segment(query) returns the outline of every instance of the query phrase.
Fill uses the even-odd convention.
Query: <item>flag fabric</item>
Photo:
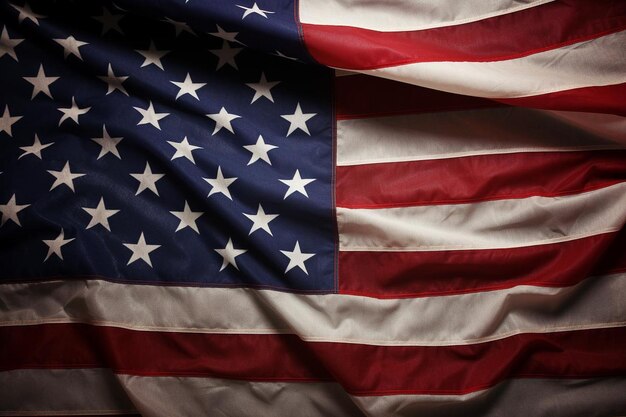
[[[274,0],[176,0],[20,1],[0,5],[0,415],[281,416],[501,416],[614,416],[626,413],[626,5],[623,1],[542,0],[473,2],[438,1]]]

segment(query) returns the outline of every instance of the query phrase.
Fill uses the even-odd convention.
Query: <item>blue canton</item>
[[[293,2],[281,0],[175,1],[121,0],[113,2],[23,1],[0,4],[0,172],[0,276],[3,280],[92,278],[134,283],[203,286],[241,286],[309,292],[333,292],[336,237],[333,209],[333,164],[331,78],[329,70],[310,64],[295,21]],[[205,25],[207,15],[219,18],[211,28]]]

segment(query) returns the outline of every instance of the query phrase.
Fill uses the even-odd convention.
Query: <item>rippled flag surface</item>
[[[121,0],[117,2],[21,2],[0,4],[0,214],[0,381],[0,414],[285,415],[488,415],[624,413],[626,292],[624,223],[626,219],[625,106],[626,58],[622,51],[626,13],[623,2],[543,1],[475,3],[471,7],[449,2],[346,3],[339,1],[202,2]]]

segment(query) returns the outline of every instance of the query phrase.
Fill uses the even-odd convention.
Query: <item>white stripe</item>
[[[499,98],[511,98],[537,95],[584,87],[612,85],[626,82],[626,54],[623,49],[626,42],[626,30],[617,33],[515,59],[487,62],[421,62],[378,69],[358,71],[360,72],[439,90],[480,97]]]
[[[626,219],[626,181],[604,188],[569,196],[549,197],[536,196],[520,199],[500,200],[463,204],[435,205],[375,209],[352,209],[337,207],[337,216],[340,250],[345,251],[429,251],[512,248],[562,242],[620,230]]]
[[[523,417],[545,415],[556,417],[585,417],[599,412],[603,415],[622,415],[626,410],[626,378],[570,379],[515,379],[503,382],[489,389],[462,395],[416,395],[350,396],[337,383],[256,382],[190,377],[152,377],[113,375],[108,370],[94,369],[76,369],[72,370],[25,370],[0,372],[0,415],[66,414],[113,414],[134,411],[126,395],[132,399],[138,412],[145,417],[195,416],[204,415],[226,416],[251,417],[278,415],[301,416],[347,416],[406,417],[420,415],[449,417],[473,415],[486,417],[497,416]]]
[[[522,333],[539,333],[623,326],[626,320],[626,273],[589,279],[575,286],[562,288],[522,286],[501,290],[455,295],[397,299],[378,299],[359,296],[333,294],[317,295],[299,295],[266,290],[176,287],[118,284],[102,281],[60,281],[24,284],[0,284],[0,326],[77,322],[119,327],[143,331],[166,331],[208,333],[260,334],[296,334],[304,340],[396,346],[440,346],[468,344],[500,339]]]
[[[0,373],[0,416],[33,415],[41,414],[50,415],[109,415],[135,413],[135,408],[112,371],[104,369],[71,369],[66,370],[48,369],[44,370],[20,369]]]
[[[560,119],[564,122],[576,127],[581,130],[612,141],[626,145],[626,117],[624,117],[608,114],[577,112],[554,111],[550,112],[554,117]]]
[[[209,378],[179,377],[142,377],[114,374],[107,369],[39,370],[25,370],[0,372],[0,416],[33,415],[109,415],[140,412],[143,417],[160,416],[271,416],[275,415],[298,416],[362,416],[359,410],[337,383],[251,382]]]
[[[300,0],[299,5],[299,15],[301,23],[324,25],[351,26],[380,31],[405,31],[420,30],[439,27],[457,25],[515,12],[550,2],[554,0],[511,0],[469,1],[447,0],[387,0],[380,2],[376,2],[357,0]]]
[[[249,417],[272,416],[338,416],[355,417],[363,415],[351,399],[339,385],[334,383],[254,382],[207,378],[140,377],[120,375],[120,380],[143,416],[150,417],[189,416]]]
[[[464,395],[400,395],[380,397],[354,397],[355,402],[360,405],[367,415],[379,417],[410,417],[417,416],[440,417],[468,416],[497,417],[503,416],[514,417],[546,416],[557,417],[587,417],[593,415],[613,416],[626,415],[626,379],[622,378],[586,379],[515,379],[503,382],[492,388]]]
[[[437,159],[478,155],[531,152],[614,149],[625,149],[611,139],[626,144],[626,117],[575,112],[553,112],[512,107],[498,108],[359,119],[337,121],[337,164],[341,166],[363,164]]]

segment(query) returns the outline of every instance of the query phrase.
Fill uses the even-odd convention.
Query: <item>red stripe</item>
[[[570,286],[578,283],[590,276],[626,271],[626,230],[560,243],[508,249],[443,251],[423,252],[358,252],[354,251],[340,252],[338,261],[339,293],[382,298],[395,298],[466,293],[510,288],[519,285],[530,285],[552,287]]]
[[[621,30],[626,27],[626,2],[621,0],[590,1],[586,0],[562,0],[520,11],[461,25],[415,31],[383,32],[347,26],[332,26],[309,24],[302,24],[305,42],[312,56],[320,63],[337,68],[365,70],[418,62],[443,61],[490,61],[511,59],[579,42]]]
[[[466,203],[500,199],[523,198],[534,196],[558,196],[578,193],[606,187],[626,180],[626,151],[619,150],[600,151],[547,152],[480,155],[448,159],[341,166],[336,167],[336,198],[338,207],[355,208],[381,208],[406,206]]]
[[[336,112],[338,120],[396,115],[497,107],[508,105],[537,108],[549,110],[578,111],[612,114],[626,116],[626,106],[623,101],[626,96],[626,83],[606,86],[581,88],[527,97],[492,100],[443,92],[367,75],[336,76],[335,85]]]
[[[613,114],[621,116],[626,116],[626,83],[613,85],[581,88],[534,96],[505,99],[496,99],[501,103],[524,107],[528,107],[551,110],[576,111],[599,113]]]
[[[115,328],[73,324],[55,324],[35,326],[3,327],[0,331],[1,348],[0,369],[109,367],[118,373],[141,375],[207,376],[252,380],[313,381],[334,379],[352,394],[373,395],[408,393],[465,393],[489,387],[505,379],[516,377],[583,378],[626,374],[626,328],[588,330],[542,334],[523,334],[492,342],[461,346],[431,347],[380,346],[334,343],[307,343],[292,335],[244,335],[141,332]]]
[[[136,331],[112,327],[76,324],[46,324],[48,325],[1,327],[0,334],[4,346],[0,346],[0,370],[43,368],[95,368],[106,367],[123,374],[150,376],[207,376],[257,380],[280,380],[289,381],[330,379],[329,374],[316,364],[317,358],[303,347],[299,338],[292,336],[234,335]]]
[[[382,116],[446,111],[495,107],[502,107],[503,104],[487,99],[449,93],[406,84],[377,77],[364,75],[352,75],[335,77],[335,94],[336,116],[338,120]]]

